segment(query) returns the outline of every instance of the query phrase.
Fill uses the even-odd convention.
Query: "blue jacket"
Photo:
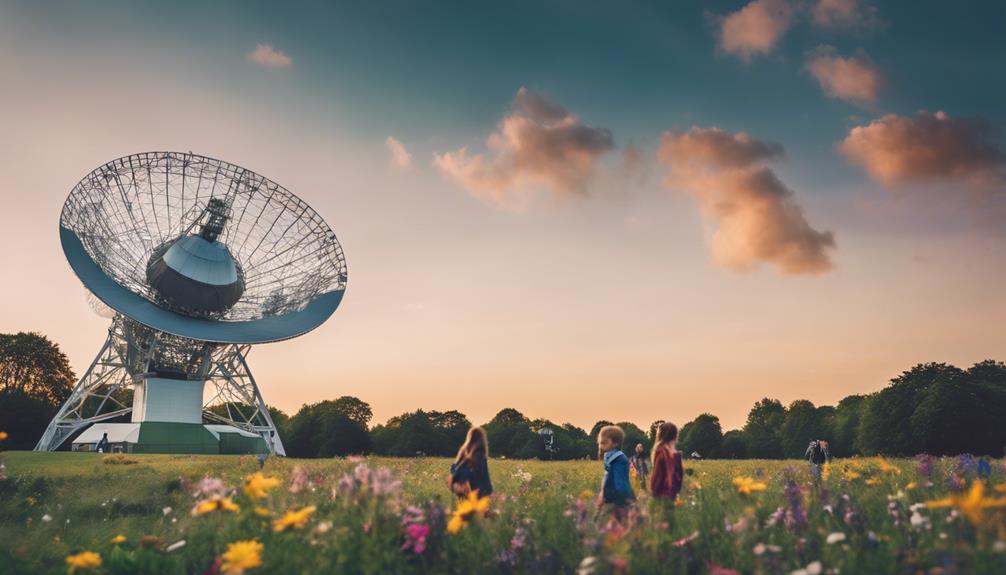
[[[605,453],[603,459],[605,472],[602,484],[603,500],[607,503],[612,503],[621,505],[635,499],[629,480],[629,460],[621,450],[614,449]]]

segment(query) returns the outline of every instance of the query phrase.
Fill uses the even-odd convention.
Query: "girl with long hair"
[[[460,497],[465,497],[471,492],[476,492],[481,497],[490,495],[493,491],[488,469],[488,462],[489,450],[486,432],[481,427],[472,427],[468,432],[465,441],[459,450],[451,469],[449,484],[451,491]]]
[[[650,479],[650,489],[652,497],[675,500],[681,489],[683,480],[683,469],[681,453],[675,449],[678,433],[677,426],[669,422],[665,422],[657,429],[656,442],[652,452],[653,461],[652,472]]]

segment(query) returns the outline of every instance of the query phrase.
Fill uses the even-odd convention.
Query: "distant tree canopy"
[[[774,398],[764,398],[753,405],[742,428],[724,433],[718,417],[707,412],[680,426],[678,448],[687,454],[694,451],[706,458],[800,458],[810,440],[828,439],[833,456],[875,455],[910,455],[925,452],[936,455],[968,454],[1002,456],[1006,440],[1006,363],[986,359],[965,370],[945,363],[919,364],[893,378],[888,386],[872,394],[846,396],[835,406],[818,406],[807,400],[794,400],[787,406]],[[270,405],[271,416],[291,457],[320,457],[369,453],[408,456],[418,453],[453,457],[472,424],[460,411],[411,411],[370,428],[373,413],[369,404],[357,398],[346,396],[304,406],[291,417]],[[41,334],[24,333],[0,334],[0,430],[9,433],[4,449],[31,449],[52,417],[71,392],[77,379],[59,347]],[[576,459],[597,456],[596,437],[601,427],[614,424],[606,419],[596,422],[589,432],[570,423],[558,424],[546,419],[530,419],[514,408],[505,408],[484,424],[493,457]],[[638,443],[651,450],[660,419],[644,430],[630,422],[617,423],[625,432],[623,450],[630,454]],[[554,450],[546,451],[542,428],[551,428]],[[224,414],[228,406],[220,405],[210,409]],[[250,406],[231,404],[231,409],[250,410]],[[128,389],[120,399],[128,404]]]
[[[368,404],[354,397],[344,396],[335,400],[331,400],[303,406],[290,420],[288,426],[289,441],[285,446],[288,454],[297,457],[326,457],[366,453],[371,450],[371,439],[368,427],[373,412]]]
[[[0,334],[0,426],[0,430],[7,432],[9,437],[2,446],[7,449],[31,449],[42,435],[49,422],[61,405],[69,396],[76,382],[76,377],[66,356],[57,345],[44,336],[37,333],[20,332],[15,334]]]
[[[375,426],[371,433],[374,451],[381,454],[401,456],[410,456],[418,454],[441,456],[454,456],[464,439],[471,424],[464,415],[457,411],[443,412],[419,410],[393,417],[386,424]]]

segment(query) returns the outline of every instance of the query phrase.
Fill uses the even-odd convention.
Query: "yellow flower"
[[[988,498],[984,496],[984,483],[976,480],[966,494],[953,494],[938,500],[926,502],[928,509],[954,507],[969,519],[973,525],[977,526],[983,523],[983,510],[989,508],[1006,508],[1006,497]]]
[[[253,510],[255,514],[265,517],[273,515],[270,510],[264,507],[260,506],[255,506]]]
[[[6,440],[8,438],[8,434],[9,433],[0,431],[0,441]]]
[[[689,488],[695,490],[701,490],[702,486],[700,482],[696,480],[691,480],[689,484]]]
[[[90,551],[84,551],[74,555],[67,556],[65,560],[68,566],[68,573],[72,574],[79,570],[83,570],[96,569],[102,565],[102,560],[100,554]]]
[[[586,489],[581,492],[580,497],[582,499],[591,499],[594,497],[594,493],[590,489]]]
[[[229,544],[227,549],[221,556],[221,572],[226,575],[242,575],[246,570],[260,567],[262,563],[261,555],[264,545],[254,540],[247,540],[245,541],[239,541]]]
[[[279,478],[265,477],[261,472],[257,472],[247,477],[243,489],[245,494],[252,498],[266,498],[268,491],[278,486],[280,482]]]
[[[466,499],[460,501],[451,518],[447,526],[448,533],[455,534],[462,530],[470,519],[476,515],[482,515],[488,510],[489,504],[489,497],[479,497],[477,492],[471,492]]]
[[[851,470],[847,470],[844,475],[844,479],[851,481],[861,477],[861,474],[855,471]]]
[[[214,496],[198,503],[192,512],[192,516],[198,516],[220,510],[236,513],[240,511],[240,507],[229,498],[225,498],[217,496]]]
[[[122,543],[126,541],[126,537],[120,534],[111,539],[110,543],[114,544],[118,544]]]
[[[992,487],[996,492],[1005,493],[1006,493],[1006,484],[998,484]]]
[[[750,495],[755,492],[764,491],[768,486],[763,482],[757,481],[751,477],[741,476],[733,478],[733,485],[735,485],[739,493],[745,495]]]
[[[885,459],[880,459],[879,464],[880,470],[884,473],[896,475],[900,475],[902,473],[901,469],[888,463]]]
[[[296,528],[302,528],[306,524],[310,517],[316,510],[316,506],[307,506],[295,511],[291,510],[286,512],[283,516],[273,522],[273,532],[280,532],[284,531],[291,527]]]
[[[880,479],[878,478],[869,478],[864,481],[865,485],[869,485],[871,486],[876,485],[880,483]]]
[[[825,463],[822,467],[821,476],[822,480],[828,480],[830,476],[831,467],[831,463]]]
[[[910,490],[915,489],[918,485],[916,481],[910,481],[905,487],[906,490]]]

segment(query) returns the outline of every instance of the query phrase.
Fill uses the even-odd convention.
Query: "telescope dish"
[[[335,312],[345,293],[347,274],[342,248],[326,222],[303,201],[270,179],[234,164],[190,153],[150,152],[117,158],[89,173],[70,192],[60,216],[60,241],[71,267],[93,296],[92,309],[112,320],[104,346],[48,426],[35,450],[54,451],[73,437],[73,450],[111,449],[152,453],[285,453],[282,441],[245,359],[252,344],[290,339],[316,328]]]
[[[74,187],[64,205],[60,220],[61,243],[72,268],[88,289],[105,304],[137,322],[174,335],[218,343],[260,343],[287,339],[307,332],[324,322],[337,309],[346,287],[347,269],[341,246],[329,226],[309,205],[272,180],[234,164],[190,153],[150,152],[118,158],[92,171]]]

